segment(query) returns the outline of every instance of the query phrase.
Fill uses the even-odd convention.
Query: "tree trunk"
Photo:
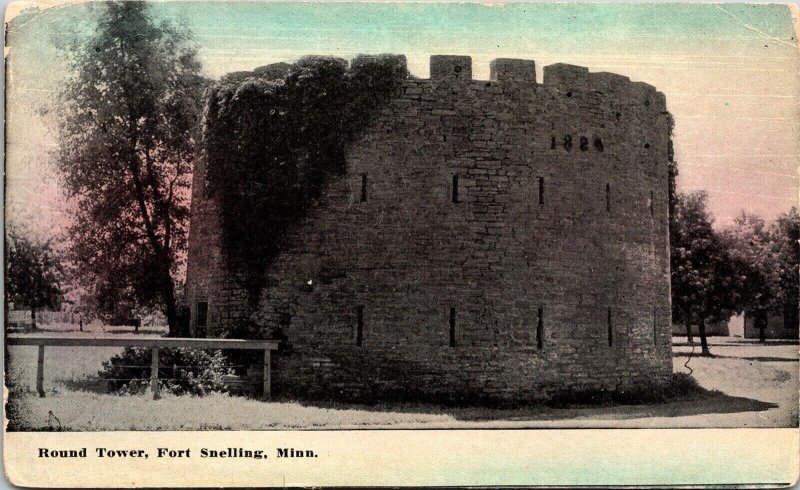
[[[168,326],[168,337],[188,337],[185,333],[180,331],[181,327],[177,321],[177,308],[174,283],[170,274],[171,266],[171,259],[169,255],[169,250],[162,251],[160,260],[161,264],[161,295],[165,310]]]
[[[173,337],[180,337],[184,336],[182,332],[179,331],[180,327],[177,323],[177,308],[174,290],[174,287],[171,278],[167,272],[167,277],[164,282],[162,293],[164,304],[165,304],[168,327],[168,336]]]
[[[31,306],[31,324],[33,329],[37,329],[36,310],[35,306]]]
[[[698,325],[699,329],[699,333],[701,340],[701,356],[711,356],[710,351],[708,346],[706,333],[705,330],[705,318],[701,317]]]

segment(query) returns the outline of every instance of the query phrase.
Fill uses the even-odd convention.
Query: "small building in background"
[[[789,304],[781,311],[746,311],[744,315],[744,337],[751,339],[759,339],[761,334],[760,330],[762,325],[764,326],[764,339],[793,339],[797,340],[799,336],[799,331],[798,326],[800,318],[800,312],[796,305]]]
[[[723,321],[707,323],[705,328],[707,336],[730,336],[729,321],[725,320]],[[686,336],[687,333],[685,325],[680,323],[672,323],[672,332],[673,336]],[[699,329],[697,325],[692,325],[692,335],[695,336],[699,335]]]

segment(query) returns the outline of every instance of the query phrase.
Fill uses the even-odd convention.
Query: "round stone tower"
[[[391,99],[364,134],[347,150],[347,175],[328,183],[323,195],[289,234],[282,252],[269,267],[258,307],[253,311],[227,275],[221,253],[216,202],[203,194],[203,165],[198,166],[195,181],[189,255],[188,287],[194,333],[211,336],[245,316],[266,330],[280,325],[287,348],[276,360],[275,389],[300,393],[389,393],[457,398],[483,397],[514,400],[544,398],[556,392],[624,388],[667,380],[671,374],[668,192],[671,120],[663,95],[649,85],[610,73],[590,73],[586,68],[563,64],[545,66],[543,84],[538,84],[533,60],[499,59],[492,61],[490,80],[473,80],[469,56],[432,56],[429,79],[406,79],[399,95]]]

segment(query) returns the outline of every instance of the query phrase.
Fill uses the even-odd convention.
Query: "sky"
[[[544,65],[561,62],[587,66],[592,71],[610,71],[652,84],[666,95],[667,105],[675,119],[674,141],[679,170],[678,191],[707,190],[710,209],[721,227],[743,210],[771,219],[799,203],[800,185],[800,50],[790,8],[782,5],[708,4],[573,4],[357,3],[160,2],[152,4],[154,16],[181,21],[194,32],[205,74],[211,78],[279,61],[291,61],[308,54],[335,55],[349,59],[360,53],[405,53],[412,75],[427,78],[429,55],[459,54],[472,56],[474,79],[488,79],[490,60],[501,57],[535,59],[540,83]],[[52,167],[52,151],[56,144],[52,115],[57,91],[68,71],[68,40],[89,32],[101,7],[81,3],[44,8],[44,4],[17,3],[8,30],[6,199],[6,217],[47,238],[69,224],[70,208],[63,197]]]

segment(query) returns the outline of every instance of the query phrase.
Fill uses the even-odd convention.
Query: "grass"
[[[371,412],[354,409],[340,409],[306,406],[291,402],[268,402],[216,393],[201,397],[165,395],[161,400],[154,400],[148,395],[120,396],[78,392],[48,393],[47,404],[33,394],[18,396],[14,411],[9,411],[9,430],[58,430],[81,431],[160,430],[258,430],[270,429],[359,428],[451,421],[449,416],[432,414]],[[51,411],[55,418],[50,417]]]
[[[101,362],[122,349],[93,349],[57,348],[48,350],[45,366],[46,398],[39,398],[34,391],[35,381],[36,349],[19,346],[9,347],[9,385],[10,401],[7,407],[8,430],[70,430],[74,431],[123,430],[232,430],[384,428],[627,427],[797,427],[798,397],[797,346],[744,344],[729,342],[712,345],[713,358],[687,357],[692,349],[676,344],[674,351],[675,376],[668,386],[640,386],[637,390],[621,392],[579,391],[558,393],[548,404],[508,406],[442,404],[427,400],[414,402],[400,401],[365,404],[283,397],[269,402],[217,393],[203,397],[166,395],[156,402],[148,394],[123,396],[109,394],[94,379]],[[687,358],[694,371],[693,377],[685,373]],[[69,361],[59,364],[50,360],[56,358]]]

